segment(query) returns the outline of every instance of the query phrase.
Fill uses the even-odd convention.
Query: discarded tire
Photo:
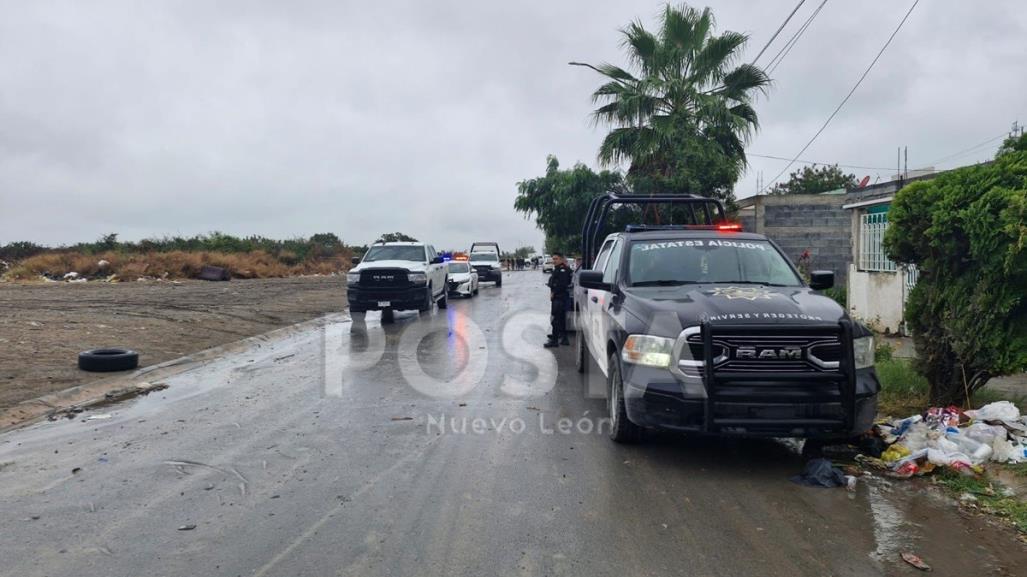
[[[92,372],[112,372],[132,370],[138,367],[139,356],[137,352],[125,349],[98,349],[81,352],[78,357],[78,365],[79,369]]]
[[[201,280],[214,281],[227,281],[231,279],[230,271],[225,268],[206,265],[202,267],[198,277]]]

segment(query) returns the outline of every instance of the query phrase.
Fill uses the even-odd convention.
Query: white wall
[[[850,264],[848,279],[847,301],[850,315],[863,322],[876,331],[892,333],[900,333],[904,312],[905,282],[905,274],[901,272],[867,272],[857,270],[856,265]]]

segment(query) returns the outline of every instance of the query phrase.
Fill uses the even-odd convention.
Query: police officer
[[[550,348],[569,344],[566,329],[566,316],[567,308],[571,302],[572,273],[561,253],[554,253],[552,257],[554,265],[554,269],[547,283],[551,291],[551,316],[552,332],[544,346]]]

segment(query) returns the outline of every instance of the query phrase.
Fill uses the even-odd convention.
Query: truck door
[[[606,346],[611,327],[613,292],[597,291],[602,295],[598,303],[595,303],[597,307],[595,313],[598,320],[596,329],[597,339],[597,349],[603,352],[600,363],[604,374],[608,374],[608,364],[609,360],[606,354]],[[608,284],[617,283],[619,274],[622,250],[625,243],[622,239],[617,239],[605,263],[603,281]]]
[[[446,265],[433,264],[432,261],[438,256],[433,246],[426,244],[426,256],[427,260],[426,275],[433,288],[433,293],[438,294],[440,289],[443,291],[447,290],[445,283],[444,272],[443,267]]]
[[[579,309],[584,317],[579,319],[579,329],[583,334],[592,356],[603,372],[607,374],[607,365],[605,339],[604,335],[599,334],[601,326],[599,317],[602,313],[603,305],[609,298],[609,294],[604,291],[596,289],[584,289],[584,302],[580,304]],[[595,260],[593,270],[604,271],[609,256],[614,244],[614,239],[608,239],[603,245]]]

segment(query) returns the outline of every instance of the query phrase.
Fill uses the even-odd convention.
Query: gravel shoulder
[[[52,392],[110,377],[110,374],[84,372],[77,369],[77,352],[87,349],[105,347],[126,347],[140,352],[140,366],[148,366],[345,309],[345,277],[305,277],[205,282],[201,281],[109,283],[0,283],[0,409]]]

